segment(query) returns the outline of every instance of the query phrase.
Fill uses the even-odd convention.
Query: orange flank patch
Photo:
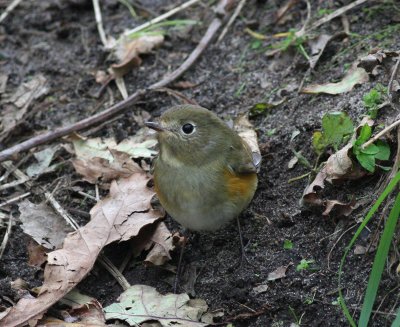
[[[229,196],[232,198],[241,197],[246,199],[247,198],[252,197],[256,187],[257,183],[257,175],[254,173],[237,175],[229,170],[225,170],[224,175],[227,181],[227,185]]]

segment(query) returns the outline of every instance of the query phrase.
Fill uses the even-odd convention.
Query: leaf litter
[[[48,253],[48,262],[44,271],[44,283],[37,298],[22,298],[1,321],[2,326],[12,326],[16,324],[22,324],[34,318],[39,319],[44,311],[60,299],[80,282],[90,271],[103,247],[113,242],[127,240],[138,235],[143,227],[158,222],[163,216],[162,212],[152,209],[150,202],[155,193],[147,185],[150,179],[145,172],[134,174],[128,178],[115,181],[111,184],[110,193],[107,197],[97,203],[91,210],[91,221],[76,231],[68,234],[64,240],[62,248],[52,252]]]
[[[318,84],[314,84],[304,87],[300,91],[301,93],[312,94],[318,94],[322,93],[326,94],[335,95],[351,91],[355,86],[361,84],[365,83],[369,81],[369,76],[364,68],[357,67],[357,64],[353,64],[353,65],[346,74],[340,82],[334,83]]]
[[[145,129],[141,129],[135,135],[128,138],[117,144],[114,138],[85,138],[75,133],[69,138],[72,142],[75,154],[78,157],[72,161],[73,165],[77,172],[83,176],[86,181],[94,184],[98,182],[107,183],[120,177],[126,178],[134,173],[143,170],[130,158],[153,158],[157,153],[154,149],[157,143],[156,139]]]
[[[21,227],[24,233],[32,237],[37,243],[50,250],[58,248],[61,246],[64,239],[67,234],[73,230],[71,228],[62,217],[54,212],[46,203],[35,204],[27,200],[25,200],[18,205],[20,213],[21,213],[19,219],[22,223]]]
[[[129,326],[136,326],[144,322],[157,320],[163,327],[179,326],[192,327],[206,326],[208,323],[201,322],[202,315],[206,313],[208,307],[204,300],[197,299],[191,300],[187,294],[173,294],[171,293],[163,295],[157,292],[155,288],[144,285],[134,285],[120,295],[117,302],[110,305],[104,308],[105,315],[107,320],[114,319],[120,320],[129,324]]]
[[[23,83],[16,89],[14,93],[0,102],[1,106],[2,106],[0,122],[0,141],[5,139],[10,132],[22,121],[33,101],[47,94],[49,91],[47,80],[42,74],[38,74],[29,81]]]
[[[389,159],[390,151],[387,144],[377,141],[373,148],[368,147],[364,150],[361,150],[361,146],[371,135],[371,127],[375,122],[367,116],[363,118],[358,127],[357,127],[348,143],[342,148],[330,156],[319,171],[314,179],[306,188],[303,193],[302,201],[305,204],[324,208],[323,215],[328,215],[334,210],[338,216],[349,216],[353,210],[360,205],[353,199],[346,203],[336,200],[329,200],[323,199],[321,194],[326,182],[333,184],[347,180],[356,180],[364,176],[369,172],[373,172],[375,167],[375,159],[380,160],[385,160]],[[358,157],[361,151],[365,151],[361,160]],[[358,161],[353,160],[352,152],[356,157]],[[370,167],[372,159],[374,166]],[[367,163],[363,162],[365,159]]]

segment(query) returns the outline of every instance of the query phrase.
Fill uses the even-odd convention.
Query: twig
[[[14,0],[9,4],[5,10],[1,15],[0,18],[0,23],[7,17],[9,13],[17,7],[22,1],[23,0]]]
[[[78,191],[77,193],[85,197],[86,198],[88,198],[96,202],[99,200],[95,199],[97,198],[89,194],[85,193],[81,191]]]
[[[28,192],[26,193],[25,193],[16,197],[10,199],[4,202],[0,203],[0,207],[3,207],[12,203],[18,202],[19,201],[24,198],[29,196],[31,193],[32,192]]]
[[[305,21],[301,29],[297,32],[296,31],[296,36],[299,37],[300,37],[306,34],[306,32],[307,26],[308,26],[311,19],[311,5],[309,1],[310,0],[305,0],[307,7],[307,16]]]
[[[3,176],[0,177],[0,183],[7,180],[9,176],[9,175],[13,173],[15,169],[19,168],[22,164],[26,162],[31,156],[30,152],[29,154],[23,157],[19,162],[14,165],[13,164],[13,169],[9,170],[6,171]],[[12,164],[12,162],[9,163]]]
[[[130,105],[131,105],[146,91],[142,90],[139,90],[126,99],[107,109],[94,115],[70,125],[56,129],[46,133],[35,136],[0,152],[0,162],[1,162],[10,158],[14,155],[20,152],[25,151],[37,146],[67,135],[73,132],[81,130],[103,121],[125,109]]]
[[[96,202],[100,201],[100,196],[98,184],[96,182],[95,187],[95,196]]]
[[[98,258],[99,263],[114,277],[124,290],[130,287],[129,283],[121,273],[112,263],[108,258],[101,254]],[[69,225],[75,230],[79,230],[80,227],[73,217],[70,216],[58,202],[51,193],[45,191],[45,196],[57,213],[64,218]]]
[[[33,137],[0,152],[0,162],[4,161],[10,158],[14,155],[18,153],[67,135],[73,132],[76,132],[101,122],[122,111],[137,101],[139,97],[146,93],[149,90],[151,90],[166,86],[178,78],[188,69],[189,69],[202,53],[208,45],[218,29],[222,24],[222,19],[227,15],[226,6],[228,0],[221,0],[217,8],[217,16],[211,23],[208,29],[198,45],[192,52],[182,65],[173,72],[165,77],[160,81],[149,86],[148,89],[140,89],[126,99],[99,113],[70,125],[39,135]]]
[[[9,188],[18,186],[19,185],[23,184],[28,180],[29,180],[29,178],[27,179],[22,179],[18,180],[8,183],[1,185],[0,186],[0,191],[2,191]]]
[[[108,43],[107,39],[103,26],[101,11],[99,3],[99,0],[92,0],[95,15],[96,23],[99,34],[101,41],[106,48],[108,47]]]
[[[127,290],[131,285],[121,273],[109,259],[103,255],[99,255],[98,260],[107,271],[116,279],[123,289],[123,290]]]
[[[137,32],[149,27],[154,24],[158,23],[175,14],[198,2],[201,0],[191,0],[189,1],[184,3],[177,7],[143,24],[131,30],[125,32],[124,35],[129,35],[133,33]]]
[[[45,192],[45,194],[44,194],[46,199],[60,216],[63,217],[66,222],[75,230],[79,229],[79,225],[63,208],[54,197],[53,194],[49,193],[50,192]]]
[[[399,125],[400,125],[400,120],[398,120],[396,121],[384,129],[369,140],[362,145],[361,148],[364,149],[373,143],[377,140],[382,136],[386,134]]]
[[[332,13],[320,19],[312,24],[307,30],[307,32],[309,32],[330,21],[333,19],[342,15],[346,12],[352,9],[357,6],[369,1],[370,0],[357,0],[347,5],[342,7],[338,9]]]
[[[389,99],[391,99],[391,93],[393,82],[399,70],[400,58],[400,57],[399,57],[396,62],[395,66],[391,75],[390,80],[388,84],[388,91],[387,89]]]
[[[6,232],[5,233],[2,243],[0,247],[0,260],[5,250],[9,237],[10,233],[11,233],[12,221],[12,216],[10,213],[9,218],[9,220]]]
[[[19,169],[15,167],[11,161],[7,161],[9,162],[4,162],[1,164],[7,171],[11,171],[12,175],[18,179],[19,180],[25,180],[25,182],[28,188],[31,188],[33,185],[32,181],[30,181],[30,178],[23,172]]]
[[[216,42],[217,44],[220,43],[226,34],[230,27],[233,23],[239,14],[246,3],[247,0],[241,0],[237,6],[234,12],[218,38],[217,42]]]
[[[167,86],[167,85],[181,76],[200,56],[223,23],[223,20],[226,16],[228,12],[227,4],[230,0],[221,0],[216,9],[217,14],[211,23],[206,32],[195,49],[192,52],[187,59],[183,62],[181,66],[176,69],[175,71],[168,75],[159,82],[154,84],[149,87],[149,89],[155,89]],[[1,160],[1,152],[0,154],[0,162]]]

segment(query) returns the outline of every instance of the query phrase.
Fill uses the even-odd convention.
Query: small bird
[[[145,122],[146,126],[158,131],[159,155],[154,164],[154,180],[155,190],[161,204],[170,216],[186,228],[193,231],[214,231],[222,227],[235,218],[248,206],[253,197],[257,187],[257,165],[254,161],[252,152],[244,140],[214,113],[202,107],[190,105],[182,105],[173,107],[163,113],[158,122]],[[243,256],[243,243],[238,223]]]

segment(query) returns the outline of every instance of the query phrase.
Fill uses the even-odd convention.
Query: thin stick
[[[46,143],[67,135],[73,132],[77,132],[93,125],[104,121],[114,115],[121,112],[137,101],[139,97],[146,93],[148,90],[152,90],[157,88],[164,87],[178,78],[196,61],[208,45],[218,29],[222,24],[222,19],[217,16],[212,22],[205,34],[198,45],[184,63],[179,67],[175,71],[158,82],[153,84],[147,89],[140,89],[126,99],[103,111],[70,125],[39,135],[33,137],[0,152],[0,162],[7,160],[17,153],[28,150],[39,145]],[[225,16],[227,14],[225,6],[226,7],[227,0],[221,0],[216,11]]]
[[[397,121],[393,123],[384,129],[369,140],[362,145],[361,148],[364,149],[373,143],[381,137],[391,131],[391,130],[399,125],[400,125],[400,120],[397,120]]]
[[[219,15],[216,16],[211,23],[206,32],[195,49],[192,52],[187,59],[183,62],[181,66],[176,69],[175,71],[168,75],[161,81],[150,86],[149,89],[155,89],[167,86],[170,83],[178,78],[198,59],[210,42],[218,30],[221,26],[223,22],[223,18],[228,14],[226,6],[227,0],[221,0],[217,7],[216,11]],[[1,160],[1,152],[0,154],[0,162]],[[222,15],[222,18],[219,16]]]
[[[28,179],[24,179],[18,180],[8,183],[1,185],[0,186],[0,191],[2,191],[9,188],[18,186],[19,185],[24,184],[29,178]]]
[[[4,207],[5,206],[19,201],[23,199],[24,198],[28,197],[31,193],[32,192],[28,192],[23,194],[8,200],[4,202],[0,203],[0,207]]]
[[[0,18],[0,23],[7,17],[9,13],[17,7],[22,1],[23,0],[14,0],[9,4],[5,10],[1,15]]]
[[[35,136],[0,152],[0,162],[7,160],[17,153],[28,150],[37,146],[67,135],[74,132],[81,130],[103,121],[120,112],[133,103],[146,91],[142,90],[139,90],[126,99],[107,109],[94,115],[70,125],[65,126],[46,133]]]
[[[310,0],[305,0],[307,8],[307,16],[305,21],[302,27],[295,35],[299,37],[302,36],[307,33],[306,32],[307,26],[308,26],[311,19],[311,5],[309,1]]]
[[[393,82],[399,70],[400,58],[400,57],[399,57],[396,62],[395,66],[391,75],[390,80],[388,86],[388,91],[387,89],[389,99],[391,99],[391,93]]]
[[[158,23],[183,10],[196,3],[200,1],[201,0],[191,0],[189,1],[184,3],[177,7],[141,25],[131,30],[125,32],[124,35],[129,35],[133,33],[137,32],[149,27],[154,24]]]
[[[357,6],[369,1],[370,0],[357,0],[348,5],[338,9],[332,13],[320,19],[312,24],[307,30],[307,32],[309,32],[330,21],[333,19],[342,15],[346,12],[352,9]]]
[[[106,49],[108,45],[107,39],[103,26],[101,11],[100,7],[99,2],[98,0],[92,0],[95,15],[96,23],[99,34],[101,41]]]
[[[0,260],[5,250],[9,237],[10,233],[11,233],[12,221],[12,216],[10,213],[9,218],[9,220],[6,232],[5,233],[2,243],[0,247]]]
[[[103,255],[100,255],[98,258],[99,263],[114,277],[124,290],[128,289],[130,286],[129,282],[125,278],[121,273],[109,259]],[[58,202],[51,193],[45,191],[45,196],[57,213],[64,218],[69,225],[75,230],[79,230],[80,227],[73,217],[70,216]]]
[[[127,290],[131,285],[121,273],[109,259],[103,255],[98,256],[98,260],[107,271],[114,277],[124,290]]]
[[[54,197],[53,194],[49,193],[50,192],[45,192],[45,194],[44,194],[46,199],[60,216],[63,217],[66,222],[75,230],[79,229],[79,224],[68,214]]]
[[[81,191],[78,191],[77,193],[85,197],[86,198],[90,199],[96,202],[99,200],[95,199],[97,198],[89,194],[85,193]]]
[[[241,0],[235,10],[231,17],[218,38],[217,42],[216,42],[217,44],[220,43],[226,34],[230,27],[236,19],[239,14],[246,3],[247,0]]]

